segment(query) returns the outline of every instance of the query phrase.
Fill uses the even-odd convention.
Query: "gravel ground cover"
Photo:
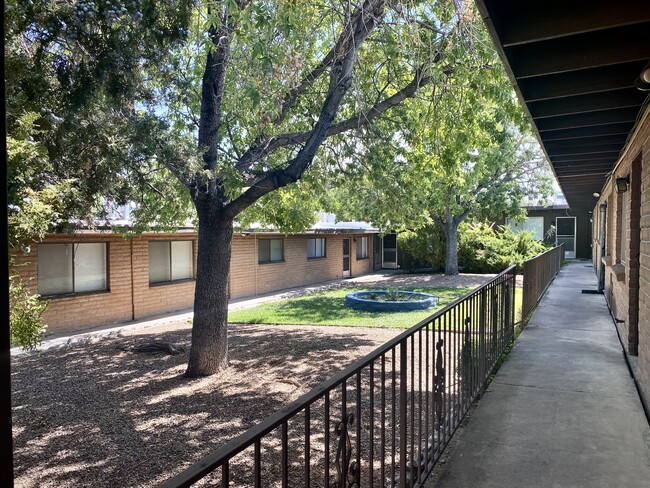
[[[189,349],[191,325],[186,320],[145,329],[124,331],[120,337],[101,337],[46,352],[41,355],[19,358],[12,363],[12,391],[16,485],[22,487],[107,486],[155,486],[253,425],[401,332],[397,329],[266,325],[230,325],[230,367],[220,375],[194,380],[182,379],[187,355],[170,356],[160,353],[135,353],[124,349],[148,341],[165,341]],[[349,280],[350,284],[373,287],[398,286],[478,286],[492,278],[486,275],[453,276],[389,274],[376,274]]]
[[[242,432],[352,362],[398,334],[399,330],[301,326],[234,325],[230,334],[230,366],[223,374],[195,380],[181,378],[188,356],[130,352],[119,349],[148,341],[166,341],[189,348],[189,329],[162,332],[149,329],[139,334],[66,348],[15,361],[12,366],[15,466],[16,484],[21,487],[106,486],[154,486]]]

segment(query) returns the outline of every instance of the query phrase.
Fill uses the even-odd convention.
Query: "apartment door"
[[[351,275],[350,266],[350,238],[344,238],[343,241],[343,277],[348,277]]]
[[[394,269],[398,269],[397,254],[397,238],[396,234],[392,233],[393,234],[387,234],[383,237],[382,242],[382,268]]]
[[[565,258],[576,258],[576,217],[556,217],[556,245],[565,244]]]
[[[381,269],[382,265],[382,259],[381,252],[382,254],[381,245],[381,239],[377,233],[373,237],[373,270],[377,270]]]

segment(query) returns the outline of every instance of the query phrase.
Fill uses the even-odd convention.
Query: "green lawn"
[[[301,325],[329,325],[371,327],[406,328],[410,327],[474,289],[470,287],[454,288],[400,288],[400,290],[418,291],[435,295],[439,297],[438,307],[422,311],[391,313],[380,313],[359,311],[347,308],[344,304],[345,294],[353,292],[368,289],[347,287],[339,289],[315,292],[304,296],[260,305],[253,308],[234,312],[229,314],[229,322],[234,323],[292,324]]]

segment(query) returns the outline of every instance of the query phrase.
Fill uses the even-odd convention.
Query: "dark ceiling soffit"
[[[529,102],[528,106],[532,117],[536,119],[584,113],[597,112],[605,110],[633,107],[638,107],[644,100],[647,94],[633,87],[612,91],[605,93],[596,93],[535,102]]]
[[[618,134],[616,135],[605,135],[594,138],[567,139],[561,140],[549,141],[545,140],[545,145],[548,150],[574,147],[578,145],[583,145],[587,144],[595,146],[595,145],[612,144],[619,144],[623,145],[625,143],[628,136],[627,134]]]
[[[650,23],[641,24],[572,36],[568,39],[562,38],[532,44],[506,48],[505,53],[513,65],[511,68],[516,78],[524,78],[605,66],[626,62],[647,60],[650,56],[650,45],[647,41],[647,32],[650,32]]]
[[[541,135],[545,143],[552,141],[562,141],[575,139],[588,140],[592,138],[598,138],[613,135],[623,135],[627,136],[634,126],[634,122],[625,122],[621,123],[607,124],[593,127],[589,127],[553,130],[543,132]]]
[[[633,81],[645,65],[645,61],[636,61],[617,65],[573,71],[569,73],[556,74],[518,80],[519,85],[526,100],[530,102],[595,93],[634,87]]]
[[[488,1],[484,2],[489,5],[491,12],[501,7],[522,18],[520,22],[511,24],[501,31],[501,39],[504,46],[510,46],[518,44],[551,39],[577,33],[584,33],[619,26],[630,25],[650,20],[650,16],[647,9],[646,0],[634,0],[627,3],[625,8],[610,0],[591,0],[587,9],[582,2],[562,0],[548,0],[544,2],[533,2],[526,0],[503,1]],[[562,14],[559,18],[556,12],[561,8]]]
[[[645,97],[630,86],[650,56],[650,45],[647,34],[650,30],[650,4],[648,0],[627,0],[621,3],[607,0],[546,1],[498,0],[475,0],[508,75],[546,155],[571,206],[590,208],[594,205],[593,193],[601,190],[604,181],[618,159],[634,126]]]
[[[591,113],[559,116],[551,118],[538,120],[535,125],[540,132],[551,130],[597,126],[616,123],[636,122],[638,111],[638,107],[629,107],[625,108],[607,110]],[[526,112],[530,113],[526,105]]]
[[[552,149],[547,147],[547,152],[551,158],[558,156],[569,156],[587,154],[614,153],[618,152],[623,148],[623,144],[605,144],[601,145],[575,146],[568,148]]]

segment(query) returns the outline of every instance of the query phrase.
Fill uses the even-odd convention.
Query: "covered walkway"
[[[594,290],[597,284],[593,268],[585,262],[575,262],[563,268],[485,394],[436,484],[430,482],[428,486],[451,487],[641,487],[650,484],[650,429],[603,296],[582,293],[583,289]]]

